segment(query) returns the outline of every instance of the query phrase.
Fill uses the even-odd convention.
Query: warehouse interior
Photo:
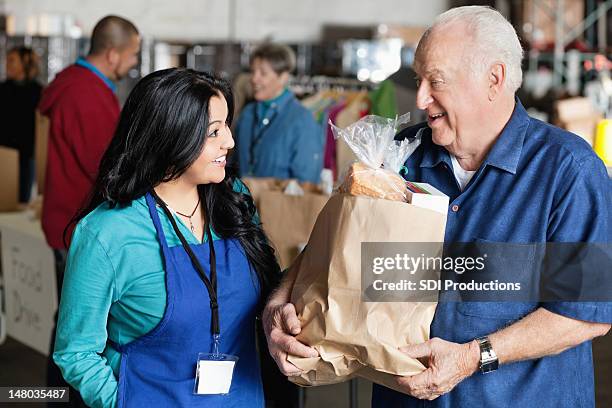
[[[319,125],[327,128],[332,110],[357,96],[372,114],[394,118],[409,112],[411,125],[427,120],[427,114],[417,108],[418,86],[413,69],[418,42],[437,16],[452,8],[471,5],[490,6],[501,12],[517,31],[525,55],[522,62],[523,82],[517,93],[529,116],[576,134],[588,144],[607,167],[608,176],[612,179],[612,0],[503,0],[479,1],[433,0],[426,2],[411,0],[314,0],[305,2],[274,0],[144,0],[96,2],[89,0],[0,0],[0,81],[10,80],[7,66],[12,51],[21,46],[33,50],[38,68],[34,79],[44,90],[62,71],[90,51],[92,29],[105,15],[118,15],[131,21],[138,29],[140,40],[137,62],[117,84],[115,94],[122,108],[139,80],[156,71],[177,67],[212,72],[231,83],[234,94],[234,121],[255,97],[249,77],[253,54],[262,43],[286,44],[295,54],[295,66],[286,87],[312,112]],[[0,256],[0,387],[47,387],[47,371],[59,297],[54,254],[41,228],[49,132],[53,126],[43,114],[36,112],[28,192],[23,200],[19,152],[9,146],[0,147]],[[274,402],[266,396],[267,407],[371,407],[372,381],[356,378],[331,385],[298,388],[281,378],[275,387],[287,387]],[[612,336],[608,334],[593,340],[593,355],[596,407],[612,406]],[[336,145],[329,127],[326,140],[334,144],[331,163],[328,190],[354,157]],[[296,239],[292,253],[281,260],[281,267],[288,267],[308,239],[317,212],[301,237]],[[23,406],[48,406],[42,402],[32,402]],[[499,406],[512,406],[512,401],[500,401]],[[315,206],[320,210],[327,201],[327,197]],[[11,104],[11,100],[1,101],[3,109]],[[3,130],[2,141],[8,140],[8,131]],[[322,97],[330,101],[322,108]],[[0,406],[14,406],[1,400]],[[280,224],[278,230],[292,229]]]

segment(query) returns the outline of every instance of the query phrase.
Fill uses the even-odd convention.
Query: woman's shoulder
[[[288,102],[290,114],[295,117],[300,119],[301,121],[316,124],[316,122],[311,111],[307,108],[292,94],[292,99]]]
[[[91,235],[95,236],[101,241],[108,243],[119,243],[129,236],[138,234],[142,231],[153,228],[148,213],[148,208],[144,196],[123,205],[112,205],[107,201],[103,202],[80,221],[77,226],[78,229],[85,229]]]

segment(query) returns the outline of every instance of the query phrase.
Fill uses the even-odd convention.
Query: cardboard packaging
[[[4,282],[6,314],[6,329],[8,335],[46,356],[50,352],[49,347],[54,325],[54,316],[57,309],[57,281],[55,271],[55,262],[53,253],[46,243],[39,220],[33,218],[29,212],[0,213],[0,249]]]
[[[440,213],[446,216],[448,209],[449,201],[449,197],[432,186],[426,183],[407,182],[408,191],[407,200],[410,204],[423,208],[429,209]]]
[[[557,101],[554,108],[555,116],[554,124],[581,137],[593,147],[597,125],[602,118],[601,114],[597,112],[591,101],[587,98],[583,97],[576,97]]]
[[[18,209],[19,191],[19,154],[17,150],[0,146],[0,173],[2,176],[2,181],[0,184],[0,212],[16,211]]]
[[[36,123],[35,146],[36,179],[37,189],[39,195],[42,195],[45,183],[48,144],[49,132],[49,119],[38,111],[36,111]]]

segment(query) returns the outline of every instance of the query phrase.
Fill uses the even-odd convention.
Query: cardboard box
[[[407,182],[408,190],[408,203],[416,206],[434,211],[446,215],[448,211],[449,197],[432,186],[426,183]]]
[[[8,335],[45,355],[49,354],[51,335],[54,324],[54,315],[57,309],[57,282],[55,272],[55,263],[52,250],[47,246],[39,221],[33,218],[30,212],[0,213],[0,248],[6,310],[6,327]]]
[[[558,100],[554,103],[554,109],[555,117],[558,122],[568,123],[573,121],[590,117],[596,115],[597,113],[596,109],[592,102],[586,97],[576,97]]]
[[[597,125],[602,118],[600,115],[594,115],[589,117],[578,119],[568,122],[562,124],[562,128],[571,132],[581,137],[586,141],[593,147]]]
[[[19,155],[17,150],[0,146],[0,173],[2,176],[2,180],[0,183],[0,212],[15,211],[18,209],[19,190]]]
[[[43,115],[38,111],[36,111],[36,124],[35,147],[36,178],[38,195],[43,194],[45,180],[47,157],[49,130],[49,121],[47,117]]]
[[[410,46],[415,48],[427,28],[423,26],[409,26],[394,24],[380,24],[377,28],[376,38],[381,39],[400,38],[404,42],[404,46]]]
[[[592,146],[594,142],[596,127],[598,123],[603,117],[596,109],[592,102],[588,98],[582,97],[576,97],[556,101],[554,108],[554,124],[579,136],[585,140]]]

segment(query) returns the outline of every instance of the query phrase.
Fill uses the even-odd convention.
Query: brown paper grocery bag
[[[245,177],[241,179],[248,188],[250,193],[257,208],[259,209],[259,201],[262,193],[269,191],[283,191],[286,186],[290,180],[282,180],[274,178],[268,177]]]
[[[394,376],[414,375],[425,369],[418,360],[410,358],[397,349],[401,346],[420,343],[429,339],[429,330],[437,304],[430,302],[363,302],[361,298],[361,242],[439,242],[441,251],[445,231],[446,215],[400,202],[335,194],[327,203],[317,219],[306,248],[293,265],[297,274],[290,301],[295,305],[302,325],[298,340],[315,348],[321,357],[307,359],[290,356],[288,360],[306,372],[300,376],[290,377],[291,381],[301,385],[324,385],[343,381],[359,376],[388,387],[398,389]]]
[[[282,269],[289,267],[302,248],[308,240],[317,217],[329,198],[327,195],[306,193],[300,196],[289,195],[276,191],[266,191],[259,193],[258,209],[263,228],[277,252],[279,263]]]

